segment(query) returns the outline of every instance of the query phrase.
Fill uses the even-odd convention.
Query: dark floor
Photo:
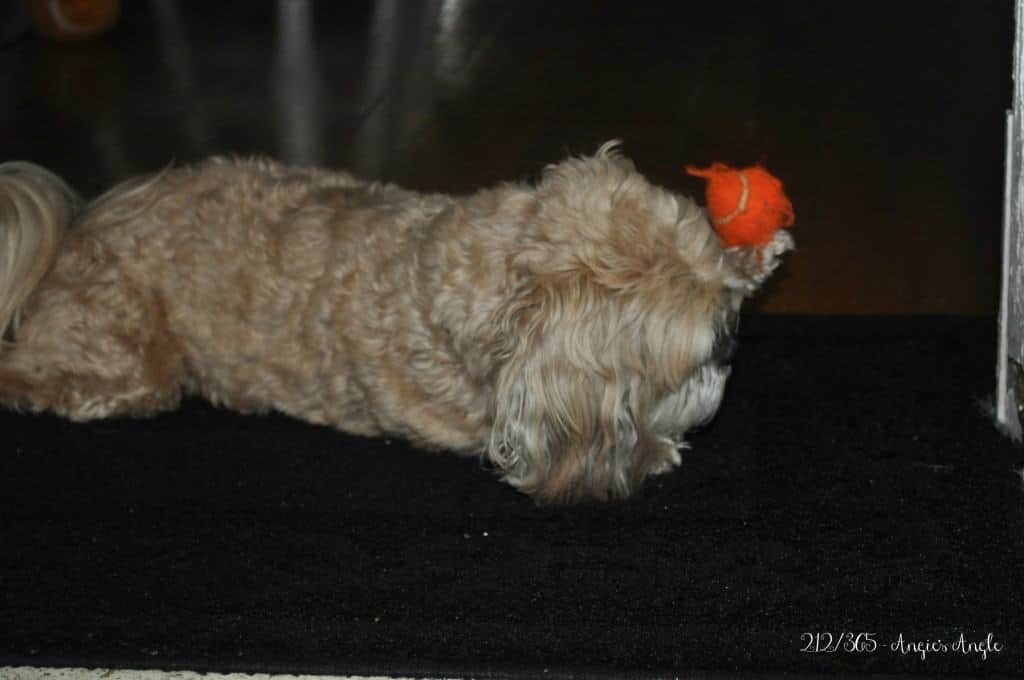
[[[482,678],[667,678],[700,672],[902,674],[1019,677],[1024,667],[1024,490],[1021,473],[1024,451],[999,435],[976,403],[993,388],[985,351],[995,331],[993,319],[915,316],[902,318],[763,315],[743,319],[732,381],[718,419],[693,437],[679,469],[648,481],[631,499],[618,503],[539,508],[470,458],[416,451],[398,440],[361,439],[280,416],[242,416],[193,400],[155,419],[74,424],[56,417],[0,414],[0,664],[71,665]],[[960,637],[1000,645],[989,655],[956,648]]]
[[[996,305],[1004,111],[1011,95],[1012,4],[1010,0],[901,2],[648,2],[436,0],[208,2],[130,1],[117,28],[96,42],[59,46],[17,33],[13,24],[0,26],[0,159],[25,158],[53,167],[89,195],[134,173],[217,153],[268,153],[294,162],[327,164],[424,189],[464,192],[499,180],[528,177],[566,153],[588,152],[608,138],[623,138],[627,152],[654,181],[694,194],[701,186],[680,171],[686,163],[763,162],[784,179],[796,205],[798,252],[758,305],[762,311],[826,313],[992,313]]]

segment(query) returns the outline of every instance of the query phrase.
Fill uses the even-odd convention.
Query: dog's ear
[[[572,502],[587,499],[602,500],[629,496],[649,474],[666,469],[677,459],[676,442],[652,427],[659,398],[681,387],[698,363],[712,353],[711,324],[698,317],[705,313],[703,305],[679,306],[664,294],[643,296],[618,294],[588,283],[586,275],[565,273],[547,279],[519,298],[515,306],[520,312],[513,323],[514,344],[500,368],[496,381],[492,432],[486,457],[500,468],[506,481],[542,502]]]
[[[497,411],[489,451],[489,459],[501,468],[504,480],[543,503],[574,502],[587,499],[606,500],[628,496],[651,470],[659,466],[656,460],[647,460],[658,447],[640,439],[648,437],[632,408],[630,388],[613,378],[575,364],[549,347],[542,347],[536,352],[528,351],[506,366],[498,385]]]
[[[613,379],[575,363],[556,347],[565,338],[551,336],[526,342],[502,371],[497,386],[496,410],[488,456],[502,471],[504,480],[541,502],[570,502],[591,498],[602,500],[627,496],[643,477],[634,461],[638,432],[636,418],[630,408],[628,391]]]

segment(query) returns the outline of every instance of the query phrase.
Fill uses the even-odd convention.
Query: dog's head
[[[764,248],[723,249],[703,210],[689,199],[648,183],[611,143],[589,158],[572,158],[548,168],[535,190],[536,206],[521,245],[511,261],[512,291],[497,321],[512,339],[497,378],[493,425],[486,456],[501,468],[506,481],[546,503],[626,497],[649,475],[677,465],[684,432],[710,419],[717,409],[729,370],[728,364],[740,301],[758,289],[793,242],[785,231]]]

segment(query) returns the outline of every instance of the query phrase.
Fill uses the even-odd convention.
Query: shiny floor
[[[1005,108],[1011,97],[1013,2],[948,0],[832,3],[818,0],[615,2],[592,0],[392,0],[208,2],[134,0],[110,34],[73,46],[43,41],[10,22],[0,32],[0,159],[24,158],[49,165],[89,195],[124,177],[216,153],[269,154],[298,163],[326,164],[421,189],[463,192],[501,180],[533,177],[544,164],[618,137],[649,178],[683,192],[697,194],[702,187],[681,171],[686,163],[764,163],[784,179],[797,211],[797,251],[755,307],[761,311],[823,313],[993,313],[997,303]]]

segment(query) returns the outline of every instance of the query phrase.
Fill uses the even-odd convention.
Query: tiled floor
[[[0,51],[0,159],[25,158],[49,165],[89,195],[126,176],[214,153],[269,153],[295,162],[327,164],[424,189],[464,192],[500,180],[528,177],[568,152],[586,152],[615,136],[651,179],[689,194],[701,186],[680,171],[685,163],[763,162],[784,179],[797,208],[799,250],[757,305],[762,311],[828,313],[993,313],[997,304],[1004,112],[1010,101],[1013,15],[1011,0],[854,2],[732,0],[723,2],[603,2],[595,0],[414,0],[210,2],[135,0],[112,32],[98,41],[60,46],[31,37],[9,38]]]

